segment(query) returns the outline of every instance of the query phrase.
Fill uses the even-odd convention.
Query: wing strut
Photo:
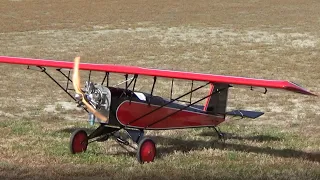
[[[109,85],[109,72],[106,72],[104,77],[101,83],[102,86],[107,78],[107,88]]]
[[[145,114],[140,117],[137,118],[127,123],[126,125],[130,125],[130,124],[135,122],[148,115],[168,105],[178,100],[183,97],[184,97],[189,94],[198,90],[208,85],[209,84],[210,84],[209,82],[205,84],[196,88],[191,91],[184,94],[174,99],[171,99],[173,100],[167,102],[151,111]],[[192,103],[190,106],[187,107],[189,107],[193,105]]]
[[[151,91],[150,97],[148,103],[149,107],[150,106],[151,100],[153,96],[153,93],[156,82],[157,78],[155,75],[154,79]]]
[[[73,89],[69,89],[69,82],[73,83],[72,82],[72,81],[70,77],[71,73],[71,70],[68,71],[68,75],[66,75],[63,71],[62,73],[61,69],[55,69],[62,74],[67,80],[67,83],[66,90],[75,90]]]
[[[202,98],[186,106],[185,106],[182,108],[160,119],[145,127],[145,129],[150,127],[162,121],[171,116],[172,116],[177,113],[188,108],[189,107],[207,98],[212,96],[213,95],[222,91],[226,89],[228,89],[228,87],[226,88],[219,89]]]
[[[47,71],[45,67],[43,67],[37,66],[42,70],[40,71],[44,73],[53,81],[64,91],[73,99],[76,100],[75,97],[74,97],[69,93],[67,87],[66,89],[58,82],[56,82],[58,81],[54,79]]]
[[[191,92],[189,97],[189,101],[185,100],[183,100],[177,99],[176,101],[185,103],[190,104],[192,103],[193,91],[194,84],[194,80],[191,80],[191,90],[190,90]],[[173,90],[174,82],[174,78],[172,78],[171,83],[170,96],[170,100],[172,100],[173,96]]]
[[[134,76],[134,82],[133,87],[131,92],[130,97],[129,103],[131,103],[134,92],[136,84],[136,83],[138,76],[136,73]],[[131,84],[131,83],[130,82],[130,84]],[[130,85],[129,84],[129,86],[130,86]]]
[[[171,85],[170,96],[170,100],[172,100],[173,88],[174,83],[174,79],[172,77]]]
[[[46,68],[45,67],[37,66],[39,68],[40,72],[42,72],[48,76],[46,77],[48,77],[57,85],[67,94],[75,101],[77,101],[76,98],[67,90],[72,90],[68,88],[69,84],[69,81],[72,82],[70,78],[70,70],[69,72],[69,76],[68,76],[61,71],[61,69],[57,69],[57,71],[59,71],[63,76],[67,78],[67,86],[65,89],[55,78],[54,79],[52,75],[48,73]],[[33,70],[37,70],[32,68],[33,67],[28,66],[27,69]],[[88,111],[87,109],[83,107],[83,108],[87,113]]]
[[[194,82],[194,80],[192,80],[191,85],[191,91],[193,90]],[[190,96],[189,102],[190,100],[189,104],[193,103],[192,102],[192,94],[191,92]]]

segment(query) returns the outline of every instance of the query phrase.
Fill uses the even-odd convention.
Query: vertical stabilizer
[[[226,111],[228,95],[228,91],[229,85],[227,84],[211,84],[209,94],[213,93],[213,95],[209,97],[208,98],[205,105],[203,110],[208,112],[210,114],[219,115],[225,115]]]

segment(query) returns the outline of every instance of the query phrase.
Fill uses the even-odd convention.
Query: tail
[[[227,84],[211,84],[209,94],[213,94],[212,96],[208,97],[203,110],[209,113],[210,114],[218,115],[222,115],[227,116],[225,115],[234,116],[238,116],[244,118],[244,117],[254,119],[259,117],[265,113],[258,111],[239,110],[235,110],[228,112],[226,112],[227,103],[228,95],[228,88],[231,87]]]
[[[208,97],[203,110],[209,113],[210,114],[221,115],[225,115],[226,113],[227,102],[228,96],[228,91],[229,85],[227,84],[210,84],[209,96],[211,94],[213,95]]]

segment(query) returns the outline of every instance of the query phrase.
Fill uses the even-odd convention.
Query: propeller
[[[90,104],[86,99],[85,97],[85,93],[81,90],[81,84],[79,71],[80,57],[76,57],[74,60],[73,75],[73,85],[76,92],[76,95],[80,98],[81,98],[82,103],[86,106],[88,111],[92,113],[92,114],[103,122],[107,123],[108,121],[108,117],[105,116],[100,113],[93,107]]]

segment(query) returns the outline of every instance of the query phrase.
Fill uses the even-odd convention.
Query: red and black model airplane
[[[289,81],[256,79],[240,77],[215,75],[176,71],[143,68],[130,66],[103,64],[80,63],[80,58],[78,57],[72,62],[0,56],[0,63],[5,63],[27,65],[28,68],[35,67],[48,76],[52,80],[89,113],[91,119],[100,123],[99,127],[89,135],[85,131],[80,129],[75,131],[72,135],[70,141],[70,149],[72,153],[78,153],[86,151],[88,144],[97,141],[106,141],[110,137],[115,137],[118,142],[125,145],[130,145],[129,141],[116,132],[120,130],[125,130],[133,142],[137,144],[137,158],[140,163],[149,162],[153,161],[156,155],[156,146],[153,140],[144,136],[144,130],[160,130],[184,128],[207,127],[213,127],[221,139],[223,135],[216,127],[225,120],[227,115],[251,118],[256,118],[262,115],[262,112],[247,111],[243,110],[226,111],[229,88],[236,87],[248,87],[251,89],[258,87],[263,88],[265,94],[269,88],[286,90],[307,95],[316,95]],[[171,80],[171,93],[170,98],[166,99],[153,94],[158,78],[166,78]],[[171,97],[175,79],[189,80],[191,83],[191,89],[187,92],[175,98]],[[150,93],[136,91],[136,86],[141,76],[148,76],[153,78],[152,88]],[[125,78],[125,88],[112,87],[109,83],[111,73],[123,74]],[[97,85],[90,81],[90,76],[92,71],[97,71],[104,72],[104,76],[102,82]],[[51,68],[55,68],[67,81],[66,88],[47,71]],[[85,70],[89,71],[89,79],[86,84],[85,89],[81,89],[79,70]],[[209,87],[209,92],[197,100],[192,101],[192,94],[206,87]],[[203,82],[205,84],[195,87],[193,86],[195,81]],[[75,97],[69,87],[70,83],[74,85]],[[190,101],[182,103],[181,102],[186,96],[190,96]],[[201,101],[206,101],[203,107],[197,104]],[[70,76],[73,69],[73,77]]]

